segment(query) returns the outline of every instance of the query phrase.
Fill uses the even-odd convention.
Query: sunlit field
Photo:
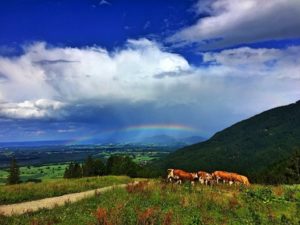
[[[28,166],[20,167],[20,178],[22,182],[31,181],[29,180],[34,180],[38,181],[39,180],[43,181],[44,180],[62,178],[64,174],[65,169],[67,165],[66,163],[62,164],[54,164],[39,166]],[[7,170],[0,170],[0,185],[6,183],[6,181],[8,174]]]
[[[129,186],[125,189],[119,188],[92,197],[73,204],[67,204],[62,207],[58,207],[51,210],[44,210],[34,213],[28,213],[20,216],[6,217],[1,217],[0,223],[4,225],[23,224],[62,224],[66,225],[81,224],[113,224],[111,225],[124,224],[299,224],[300,220],[300,186],[295,185],[291,186],[273,186],[253,185],[248,188],[237,186],[219,185],[211,187],[198,184],[194,187],[188,184],[181,185],[169,184],[159,180],[154,180],[147,182],[142,182],[136,186]]]

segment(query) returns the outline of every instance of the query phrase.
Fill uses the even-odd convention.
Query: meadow
[[[67,163],[62,163],[64,164],[54,164],[39,166],[26,166],[20,167],[20,178],[22,182],[25,182],[29,180],[29,181],[34,179],[43,181],[51,179],[63,178],[64,172],[67,165]],[[6,183],[7,178],[8,174],[7,169],[1,169],[0,172],[0,185]]]
[[[46,180],[40,183],[27,183],[15,185],[6,185],[0,186],[0,204],[7,204],[16,203],[44,198],[58,196],[65,194],[79,192],[109,186],[116,184],[125,184],[133,180],[126,176],[104,176],[102,177],[92,177],[76,179],[62,179]]]
[[[128,185],[126,189],[119,188],[100,194],[95,194],[95,196],[73,204],[67,203],[61,207],[57,207],[51,210],[43,210],[18,216],[6,217],[0,217],[0,225],[7,225],[25,224],[40,225],[50,225],[54,224],[67,225],[81,224],[94,225],[126,225],[139,224],[144,225],[149,224],[162,224],[166,225],[173,224],[273,224],[299,224],[300,220],[300,185],[284,186],[286,185],[276,186],[252,185],[248,188],[237,186],[217,185],[213,187],[205,186],[198,184],[194,187],[188,184],[181,185],[169,184],[159,180],[143,181],[137,186]]]

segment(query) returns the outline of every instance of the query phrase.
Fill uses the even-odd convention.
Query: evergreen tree
[[[71,162],[67,168],[65,170],[64,174],[64,178],[78,178],[82,177],[82,168],[79,163],[75,163]]]
[[[127,175],[131,177],[136,177],[137,175],[137,171],[139,170],[139,166],[128,156],[113,155],[109,157],[109,158],[107,161],[106,170],[107,174],[120,175]]]
[[[94,173],[94,161],[91,156],[88,156],[88,157],[85,161],[82,167],[83,171],[83,176],[86,177],[92,176],[96,175]]]
[[[80,164],[79,163],[75,163],[74,168],[72,172],[73,172],[72,174],[72,178],[81,178],[82,176],[82,168]]]
[[[68,166],[69,167],[66,167],[64,174],[64,178],[71,178],[72,173],[71,175],[74,165],[72,161]]]
[[[94,171],[94,175],[101,176],[105,174],[105,164],[101,161],[103,160],[97,159],[95,160],[94,161],[93,165]]]
[[[15,157],[13,157],[11,163],[10,169],[9,171],[9,175],[7,180],[7,184],[16,184],[20,183],[20,171],[16,161]]]

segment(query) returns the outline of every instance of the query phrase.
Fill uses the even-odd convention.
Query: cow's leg
[[[229,182],[230,187],[233,183],[233,181],[229,181]]]
[[[205,183],[204,182],[202,178],[199,178],[200,185],[201,184]]]
[[[191,185],[194,186],[195,182],[193,181],[191,181]]]

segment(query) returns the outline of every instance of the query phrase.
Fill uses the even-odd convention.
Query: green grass
[[[51,164],[53,165],[35,166],[30,166],[20,167],[20,177],[22,182],[26,182],[29,179],[38,179],[45,180],[61,178],[63,177],[65,169],[67,165],[68,164]],[[7,179],[8,174],[7,170],[0,170],[0,184],[5,184]]]
[[[4,170],[0,170],[0,185],[3,184],[5,184],[8,176],[8,172]]]
[[[0,204],[6,204],[15,203],[33,200],[40,199],[48,197],[58,196],[69,193],[73,193],[83,191],[99,188],[115,184],[128,183],[133,179],[125,176],[104,176],[102,177],[93,177],[77,179],[65,179],[47,180],[40,183],[27,183],[16,185],[10,185],[0,186]]]
[[[135,187],[129,187],[125,189],[118,188],[82,201],[49,210],[42,210],[38,212],[25,214],[20,216],[6,217],[0,217],[0,225],[33,224],[43,225],[50,224],[70,225],[79,224],[95,225],[106,224],[116,225],[120,224],[124,225],[139,224],[180,224],[184,225],[193,224],[291,224],[299,224],[300,220],[300,186],[269,186],[253,185],[249,188],[222,186],[209,187],[198,185],[192,187],[189,185],[176,185],[168,184],[156,180],[149,183],[142,183]]]

